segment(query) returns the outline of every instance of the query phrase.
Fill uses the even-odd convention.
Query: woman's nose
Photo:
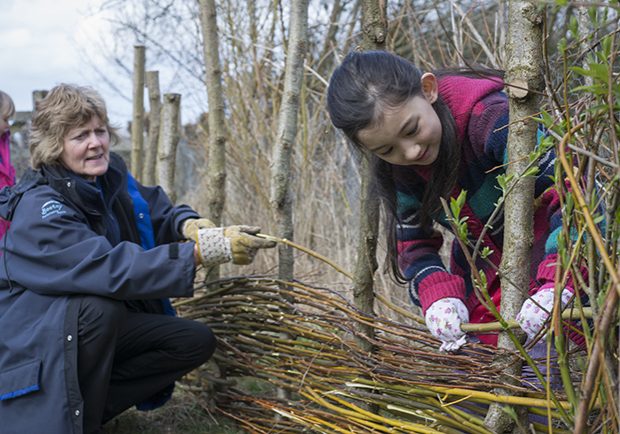
[[[91,132],[89,135],[88,142],[89,146],[94,147],[100,146],[101,144],[101,139],[97,133],[95,132]]]

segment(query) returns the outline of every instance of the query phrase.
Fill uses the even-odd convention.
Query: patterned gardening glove
[[[554,303],[554,283],[542,285],[539,291],[525,301],[516,318],[517,322],[527,335],[529,340],[532,340],[539,332],[547,320]],[[572,289],[566,288],[562,292],[561,299],[561,307],[564,307],[571,297],[573,293]]]
[[[182,225],[182,234],[185,239],[190,240],[195,240],[199,229],[212,228],[217,227],[214,223],[209,220],[205,218],[189,218],[184,221]]]
[[[434,302],[427,310],[425,316],[425,322],[432,335],[442,341],[439,351],[456,351],[467,342],[466,335],[461,329],[461,324],[469,322],[469,312],[461,299],[449,297],[441,299]]]
[[[230,240],[232,257],[233,264],[246,265],[252,262],[257,250],[263,248],[274,248],[277,242],[254,236],[261,231],[259,227],[243,226],[229,226],[224,229],[224,236]]]
[[[200,229],[196,232],[196,240],[200,262],[205,266],[211,266],[227,262],[231,260],[235,264],[242,265],[246,265],[252,262],[257,250],[261,248],[271,248],[275,246],[276,242],[253,236],[259,232],[261,228],[246,226],[230,226],[223,227]]]

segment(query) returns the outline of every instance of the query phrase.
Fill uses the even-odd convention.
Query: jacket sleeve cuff
[[[426,314],[426,310],[437,300],[445,298],[456,298],[465,301],[465,287],[464,280],[459,276],[444,272],[438,271],[424,278],[418,285],[418,294],[423,314]]]
[[[178,258],[173,260],[179,261],[183,269],[184,285],[179,289],[183,292],[178,296],[185,297],[191,297],[194,292],[194,285],[196,269],[194,261],[194,247],[195,243],[191,242],[184,242],[180,243],[175,243],[178,248]],[[172,252],[168,253],[172,255]]]
[[[174,218],[174,228],[176,228],[177,233],[176,233],[178,240],[183,239],[182,228],[183,223],[190,218],[197,219],[201,216],[188,206],[183,205],[178,207],[177,212]]]

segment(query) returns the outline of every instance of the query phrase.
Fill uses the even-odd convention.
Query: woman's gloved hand
[[[425,322],[431,334],[443,342],[439,349],[442,351],[456,351],[467,342],[466,333],[461,330],[461,324],[469,322],[469,313],[463,301],[457,298],[444,298],[434,302],[427,310],[425,316]]]
[[[190,218],[183,221],[182,228],[182,235],[185,239],[190,240],[196,240],[196,234],[199,229],[212,228],[217,227],[214,223],[209,220],[205,218]]]
[[[196,240],[200,262],[205,266],[211,266],[231,261],[235,264],[242,265],[246,265],[252,262],[257,250],[263,248],[271,248],[276,245],[275,241],[268,240],[254,236],[260,232],[260,228],[248,226],[229,226],[227,227],[222,227],[198,229],[196,233]]]
[[[525,301],[516,318],[520,326],[525,332],[530,340],[534,338],[539,333],[546,321],[553,307],[555,292],[553,283],[542,285],[539,291]],[[573,292],[571,288],[564,288],[561,297],[561,307],[565,306],[572,296]]]

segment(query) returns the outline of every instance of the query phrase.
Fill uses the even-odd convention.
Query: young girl
[[[421,307],[429,330],[442,342],[441,350],[455,351],[468,340],[460,323],[496,321],[494,317],[480,302],[474,292],[469,265],[455,240],[452,249],[449,272],[438,254],[443,238],[433,227],[434,221],[449,229],[439,198],[456,197],[463,189],[468,193],[460,217],[466,217],[470,240],[476,243],[486,224],[491,226],[483,235],[480,249],[486,247],[492,252],[485,260],[478,258],[475,266],[485,274],[489,293],[495,305],[500,306],[500,281],[497,271],[501,261],[503,234],[503,213],[489,221],[501,192],[497,179],[507,163],[508,103],[503,81],[499,74],[447,74],[422,73],[407,60],[383,51],[351,52],[333,74],[328,87],[328,109],[332,123],[346,135],[354,145],[368,152],[373,166],[373,175],[388,216],[388,259],[396,279],[409,282],[409,293],[413,302]],[[554,157],[551,153],[540,161],[535,190],[537,204],[534,220],[530,294],[517,319],[530,338],[537,334],[544,323],[553,304],[555,265],[557,254],[557,235],[561,222],[558,194],[553,186]],[[496,345],[497,334],[478,335],[483,343]],[[567,302],[573,292],[570,282],[562,294],[563,303]]]
[[[12,98],[6,93],[0,90],[0,189],[6,186],[14,185],[15,181],[15,170],[11,163],[10,154],[10,130],[9,121],[13,116],[15,112],[15,107]],[[9,226],[9,222],[0,217],[0,238],[3,237]]]

